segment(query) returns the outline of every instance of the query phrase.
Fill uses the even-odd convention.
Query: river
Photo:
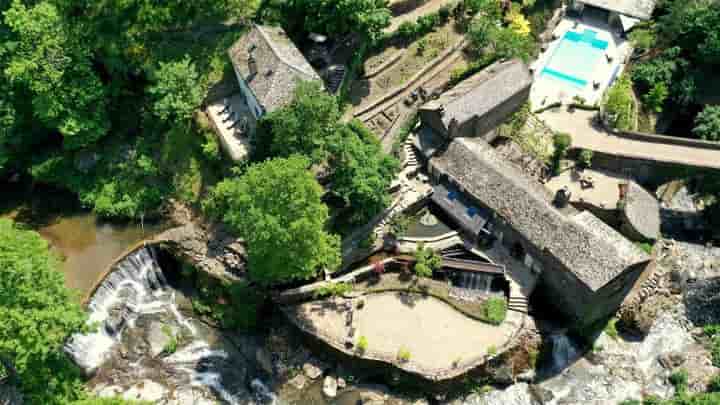
[[[35,230],[50,243],[53,249],[62,259],[61,269],[65,275],[67,287],[78,290],[83,296],[89,292],[105,269],[120,255],[136,243],[163,230],[164,226],[158,223],[141,225],[134,222],[121,222],[113,223],[101,220],[94,214],[81,206],[75,195],[69,192],[45,186],[32,187],[22,184],[0,183],[2,198],[0,202],[0,217],[10,218]]]

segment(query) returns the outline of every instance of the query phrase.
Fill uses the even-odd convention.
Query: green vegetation
[[[250,166],[243,176],[225,179],[217,185],[204,205],[206,212],[213,217],[220,219],[246,241],[250,278],[264,285],[297,279],[307,279],[313,277],[320,268],[334,269],[340,264],[339,238],[326,232],[325,227],[328,220],[328,209],[321,201],[322,189],[309,170],[310,160],[300,156],[292,156],[288,158],[276,158]]]
[[[392,234],[396,237],[400,237],[404,236],[415,217],[408,215],[404,214],[400,214],[393,217],[390,222],[390,230]]]
[[[717,393],[720,392],[720,374],[716,374],[716,375],[712,377],[708,385],[708,391]]]
[[[683,369],[678,370],[673,372],[669,377],[670,383],[674,386],[676,391],[676,395],[683,396],[687,392],[688,384],[688,374],[687,370]]]
[[[584,149],[580,151],[578,163],[579,163],[580,167],[584,169],[589,168],[592,166],[592,161],[594,154],[595,153],[591,150]]]
[[[58,270],[58,261],[49,251],[47,242],[36,233],[18,228],[12,221],[0,218],[0,320],[0,362],[15,370],[15,379],[20,382],[20,388],[30,403],[47,404],[63,404],[85,397],[79,372],[71,363],[62,350],[63,344],[71,334],[83,330],[86,318],[75,295],[65,287],[63,274]]]
[[[406,348],[403,347],[398,350],[397,357],[397,359],[402,362],[407,362],[411,359],[411,355],[410,351]]]
[[[294,154],[301,154],[308,157],[312,164],[326,167],[330,174],[329,179],[332,185],[331,192],[342,201],[350,225],[366,223],[389,204],[388,188],[399,166],[397,160],[383,153],[377,139],[362,123],[354,120],[348,123],[342,123],[340,119],[342,115],[337,99],[323,91],[318,83],[305,82],[299,85],[290,105],[266,115],[258,123],[259,128],[254,140],[255,147],[254,160],[261,161],[269,157],[287,157]]]
[[[604,329],[604,332],[610,337],[614,339],[616,339],[619,337],[619,333],[617,327],[617,325],[618,319],[613,317],[608,320],[606,325]]]
[[[173,355],[177,350],[178,344],[179,342],[178,337],[171,329],[168,325],[163,325],[162,331],[169,339],[165,345],[163,349],[163,353],[167,355]]]
[[[710,345],[711,357],[713,365],[720,368],[720,325],[709,325],[704,327],[704,332],[706,336],[710,339]]]
[[[551,167],[554,174],[556,175],[560,173],[562,160],[566,157],[568,151],[572,143],[572,139],[570,135],[566,133],[557,133],[553,135],[553,140],[554,150],[553,155],[551,159]]]
[[[415,273],[420,277],[432,277],[434,271],[440,268],[443,259],[433,250],[429,248],[425,248],[422,244],[419,244],[414,254],[416,262],[414,268]]]
[[[492,357],[494,357],[498,352],[498,348],[494,345],[490,345],[487,350],[487,354]]]
[[[467,36],[472,50],[479,55],[489,50],[494,59],[519,58],[528,61],[535,50],[530,31],[529,23],[518,8],[512,8],[503,21],[501,3],[496,0],[473,1],[480,12],[471,21],[468,29]]]
[[[649,255],[652,255],[653,249],[653,245],[652,243],[644,242],[636,242],[635,245],[640,249]]]
[[[356,345],[357,349],[361,354],[366,352],[368,348],[368,339],[364,336],[359,336],[358,340]]]
[[[197,288],[197,294],[192,297],[192,308],[198,314],[211,319],[221,327],[225,329],[246,331],[256,329],[258,317],[261,310],[265,297],[262,291],[243,282],[232,282],[216,280],[188,265],[183,265],[182,274],[187,279]]]
[[[720,141],[720,106],[706,106],[697,116],[695,120],[695,125],[692,132],[698,137],[704,140],[713,141]]]
[[[487,300],[484,304],[484,317],[485,321],[494,325],[500,325],[505,320],[507,313],[507,304],[504,298],[492,297]]]
[[[339,283],[328,283],[315,291],[314,296],[316,298],[320,298],[332,296],[341,296],[347,294],[353,290],[352,284],[341,282]]]
[[[609,124],[615,128],[621,130],[633,130],[635,126],[635,116],[636,118],[635,104],[632,92],[632,84],[628,76],[625,75],[620,77],[612,87],[608,91],[605,97],[604,104],[606,118]]]

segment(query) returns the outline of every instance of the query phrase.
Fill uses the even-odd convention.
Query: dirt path
[[[688,146],[646,142],[638,140],[616,137],[593,124],[594,111],[577,110],[571,113],[566,111],[557,112],[547,111],[538,116],[555,131],[565,132],[571,135],[573,147],[581,148],[614,155],[624,156],[631,158],[660,161],[677,164],[708,168],[720,169],[720,150],[709,149]]]
[[[384,31],[388,33],[394,32],[402,23],[408,21],[415,22],[418,17],[438,11],[443,5],[450,4],[452,0],[429,0],[424,4],[407,13],[392,18],[391,23]]]

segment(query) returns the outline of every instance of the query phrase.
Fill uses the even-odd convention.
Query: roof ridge
[[[264,31],[264,26],[259,24],[255,24],[255,27],[259,32],[262,38],[263,38],[277,58],[283,63],[290,68],[300,73],[313,78],[317,74],[314,72],[309,72],[297,66],[288,60],[278,51],[273,42]]]

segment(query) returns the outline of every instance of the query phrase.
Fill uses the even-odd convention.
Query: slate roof
[[[230,57],[234,67],[245,80],[255,95],[259,103],[269,112],[288,104],[292,99],[295,87],[299,81],[306,81],[321,80],[312,67],[286,34],[282,28],[268,26],[254,25],[252,29],[235,43],[228,51]],[[251,53],[257,67],[257,74],[251,75]]]
[[[448,147],[447,151],[431,160],[432,168],[446,174],[477,200],[492,210],[539,250],[554,257],[592,291],[596,291],[620,274],[630,266],[649,261],[649,257],[628,240],[588,212],[568,217],[552,206],[550,193],[537,182],[524,175],[519,168],[501,158],[487,142],[474,138],[456,138]]]
[[[623,204],[623,210],[625,217],[634,230],[647,239],[657,239],[660,234],[660,209],[658,200],[650,193],[634,182],[629,182]]]
[[[444,107],[443,122],[445,127],[449,129],[451,119],[455,119],[461,124],[477,116],[481,117],[517,94],[527,89],[532,83],[532,76],[525,64],[519,59],[496,62],[460,83],[437,98],[426,103],[420,108],[426,110],[436,110]]]
[[[595,7],[644,20],[649,20],[651,17],[654,10],[656,1],[654,0],[578,0],[578,2]]]

